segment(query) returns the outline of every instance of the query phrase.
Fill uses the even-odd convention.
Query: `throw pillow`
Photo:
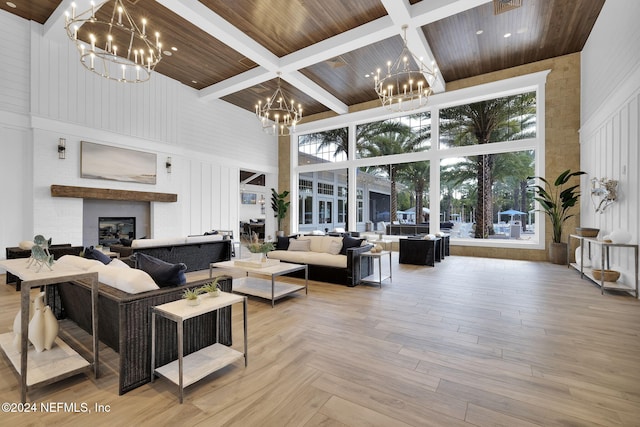
[[[106,265],[110,263],[111,262],[111,258],[100,250],[95,249],[93,248],[95,247],[91,246],[89,247],[84,249],[84,257],[88,259],[98,260],[99,261]]]
[[[328,248],[327,253],[334,255],[336,255],[340,254],[342,247],[343,246],[341,242],[337,241],[331,241]]]
[[[308,240],[306,240],[290,239],[288,249],[288,251],[303,251],[307,252],[310,251],[310,246],[311,242]]]
[[[99,282],[128,293],[135,294],[152,290],[155,290],[159,288],[149,274],[141,270],[127,268],[111,267],[111,265],[107,266],[100,264],[87,270],[90,272],[97,272],[99,277]]]
[[[276,250],[288,250],[290,243],[290,237],[282,236],[277,236]]]
[[[113,260],[109,263],[109,267],[116,268],[121,268],[130,269],[131,267],[127,264],[121,260],[116,258],[117,259],[111,259]]]
[[[186,277],[184,273],[188,267],[183,263],[172,264],[151,256],[141,253],[134,253],[131,257],[136,263],[137,268],[144,271],[149,274],[160,287],[178,285],[186,283]]]
[[[121,238],[120,241],[121,244],[126,247],[131,247],[132,241],[131,239],[125,238]]]
[[[364,239],[349,237],[351,236],[345,236],[343,239],[342,250],[341,248],[340,254],[345,255],[347,254],[347,249],[361,246],[364,240]]]
[[[205,236],[212,235],[217,235],[218,233],[218,231],[217,230],[213,230],[211,231],[205,232],[204,234]]]
[[[34,242],[32,241],[21,241],[18,246],[20,249],[27,250],[31,250],[34,245]]]

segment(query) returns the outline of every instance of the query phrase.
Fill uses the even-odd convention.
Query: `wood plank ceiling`
[[[283,92],[303,105],[305,116],[332,110],[339,114],[348,112],[350,106],[377,99],[370,74],[398,56],[402,48],[402,25],[408,25],[407,40],[410,49],[427,63],[434,59],[441,73],[433,89],[437,92],[443,91],[447,82],[580,51],[585,43],[605,0],[523,0],[523,6],[495,16],[491,0],[422,1],[418,0],[181,0],[123,0],[134,17],[147,17],[149,30],[160,32],[166,54],[155,71],[200,91],[204,99],[219,98],[253,112],[256,101],[271,95],[277,87],[277,73],[281,71]],[[64,32],[64,11],[70,10],[71,0],[47,0],[11,1],[0,0],[0,9],[44,25],[44,37],[59,38]],[[90,8],[89,0],[76,0],[78,12]],[[114,6],[106,4],[99,13],[109,15]]]

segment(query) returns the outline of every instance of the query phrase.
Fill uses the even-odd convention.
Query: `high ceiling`
[[[160,32],[164,51],[169,52],[156,67],[156,71],[198,90],[203,99],[219,98],[253,112],[256,102],[272,94],[277,86],[277,73],[281,71],[283,91],[303,106],[305,116],[330,110],[343,115],[353,105],[377,99],[370,74],[398,56],[402,48],[402,25],[408,25],[407,40],[409,48],[428,65],[435,60],[439,70],[439,79],[434,85],[434,92],[444,91],[447,82],[581,51],[605,0],[522,0],[522,6],[497,15],[492,0],[134,0],[123,0],[133,17],[147,17],[149,31]],[[61,40],[65,37],[64,12],[71,9],[72,0],[0,0],[0,8],[26,19],[44,24],[44,36]],[[89,0],[75,0],[78,12],[91,8]],[[112,14],[113,7],[110,1],[99,13]]]

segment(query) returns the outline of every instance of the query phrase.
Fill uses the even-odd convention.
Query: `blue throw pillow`
[[[159,287],[179,285],[186,283],[186,277],[184,273],[188,267],[183,263],[172,264],[151,256],[141,253],[134,253],[131,257],[136,263],[137,268],[144,271],[150,275]]]
[[[84,256],[86,259],[90,259],[97,260],[101,262],[106,265],[110,263],[112,261],[110,257],[102,252],[102,251],[96,249],[92,246],[84,249]]]
[[[347,249],[361,246],[364,239],[349,237],[351,236],[344,236],[343,239],[343,245],[340,254],[345,255],[347,254]]]

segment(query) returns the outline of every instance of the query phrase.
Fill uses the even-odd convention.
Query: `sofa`
[[[157,305],[181,299],[184,290],[200,287],[212,279],[188,280],[184,284],[147,290],[136,293],[131,293],[102,282],[102,273],[99,272],[98,319],[98,337],[101,342],[110,347],[119,354],[119,394],[123,394],[151,381],[151,308]],[[64,282],[46,287],[47,302],[58,319],[68,318],[72,320],[88,333],[92,331],[91,314],[91,297],[90,286],[82,282]],[[218,342],[227,345],[232,344],[231,317],[231,307],[220,309],[220,322],[218,326],[215,312],[210,313],[187,320],[184,324],[184,354],[186,355]],[[157,335],[155,365],[160,366],[177,359],[177,333],[175,323],[159,316],[156,320]],[[221,289],[228,292],[232,291],[232,278],[228,276],[220,276],[218,283]],[[216,342],[216,330],[219,336]]]
[[[298,264],[306,264],[308,268],[308,279],[313,280],[346,285],[352,287],[358,285],[361,278],[369,275],[373,270],[373,263],[371,258],[365,258],[362,263],[359,255],[372,249],[374,245],[362,243],[366,240],[347,236],[292,236],[290,237],[278,238],[278,243],[275,250],[267,254],[268,258]],[[290,276],[304,277],[304,271],[291,273]]]
[[[232,241],[221,234],[214,235],[192,236],[174,238],[152,239],[136,239],[132,241],[130,246],[118,245],[110,245],[110,250],[119,254],[120,258],[126,258],[135,253],[143,253],[170,263],[176,263],[181,262],[187,265],[187,272],[209,269],[209,263],[230,260],[232,251]]]

